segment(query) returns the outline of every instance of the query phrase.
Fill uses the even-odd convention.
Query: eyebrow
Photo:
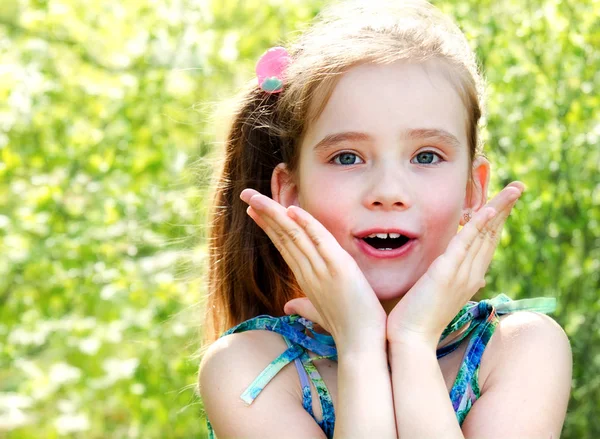
[[[429,139],[435,139],[440,140],[452,147],[457,149],[460,148],[461,144],[457,137],[447,131],[442,129],[424,128],[417,129],[411,129],[402,132],[402,136],[410,140]],[[314,146],[313,150],[315,151],[324,150],[337,144],[343,142],[359,142],[372,140],[371,136],[365,133],[357,132],[341,132],[327,135]]]

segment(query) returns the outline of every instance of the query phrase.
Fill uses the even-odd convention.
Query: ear
[[[298,193],[297,186],[294,182],[292,174],[284,163],[279,163],[273,171],[271,181],[271,191],[273,200],[287,208],[291,205],[299,206]]]
[[[484,156],[479,156],[474,159],[472,167],[472,179],[467,182],[467,188],[463,208],[465,212],[475,212],[482,208],[487,203],[488,195],[488,189],[490,174],[490,163]],[[461,216],[460,223],[463,227],[466,223],[463,216]]]

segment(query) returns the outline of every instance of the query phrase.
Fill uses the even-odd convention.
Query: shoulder
[[[570,377],[572,365],[572,354],[569,339],[560,325],[550,316],[540,313],[529,311],[519,311],[499,317],[500,321],[491,339],[482,359],[491,365],[488,376],[484,385],[482,391],[491,386],[498,380],[505,380],[512,375],[522,376],[529,373],[542,374],[552,369],[554,373],[561,372],[565,378]]]
[[[529,311],[519,311],[499,317],[500,321],[490,342],[490,350],[494,358],[495,367],[491,374],[506,374],[515,368],[510,366],[517,360],[524,367],[530,362],[538,363],[552,359],[552,364],[566,366],[570,364],[572,359],[569,339],[560,325],[550,316],[540,313]]]
[[[248,365],[254,364],[257,362],[261,362],[270,357],[272,361],[275,357],[272,357],[273,353],[276,356],[281,353],[281,349],[287,346],[282,337],[278,334],[274,332],[263,330],[248,330],[248,331],[226,335],[213,342],[203,356],[200,369],[201,370],[232,361],[241,360]]]
[[[261,372],[271,362],[286,349],[287,345],[279,334],[263,330],[252,330],[244,332],[231,334],[220,338],[210,345],[201,360],[199,372],[199,389],[205,403],[218,400],[224,395],[235,394],[237,399],[241,403],[240,395]]]
[[[207,416],[213,427],[218,438],[237,437],[280,437],[285,434],[290,425],[298,426],[301,431],[305,430],[314,437],[319,437],[322,431],[302,406],[302,400],[298,396],[294,386],[300,387],[293,365],[284,367],[264,389],[251,405],[247,405],[240,397],[247,388],[274,359],[288,348],[281,335],[266,330],[253,330],[221,337],[208,348],[201,361],[199,375],[199,390]],[[278,414],[277,418],[272,416],[275,410]]]
[[[550,317],[544,314],[528,311],[519,311],[499,317],[500,321],[482,357],[482,366],[487,363],[488,373],[482,386],[481,398],[476,402],[463,427],[468,431],[480,434],[488,432],[485,422],[489,421],[490,417],[513,420],[504,432],[506,437],[528,436],[533,437],[537,435],[559,437],[566,414],[571,386],[572,368],[572,354],[569,340],[563,329]]]

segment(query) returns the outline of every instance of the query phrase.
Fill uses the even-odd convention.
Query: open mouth
[[[399,248],[403,246],[409,242],[410,238],[406,236],[395,233],[379,233],[375,236],[371,235],[361,239],[365,242],[370,246],[378,250],[394,250]]]

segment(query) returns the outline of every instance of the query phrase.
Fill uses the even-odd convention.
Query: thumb
[[[313,322],[317,324],[327,331],[327,332],[331,333],[329,326],[323,320],[321,316],[310,300],[305,297],[303,298],[296,298],[289,301],[284,305],[284,311],[287,315],[296,314]]]

